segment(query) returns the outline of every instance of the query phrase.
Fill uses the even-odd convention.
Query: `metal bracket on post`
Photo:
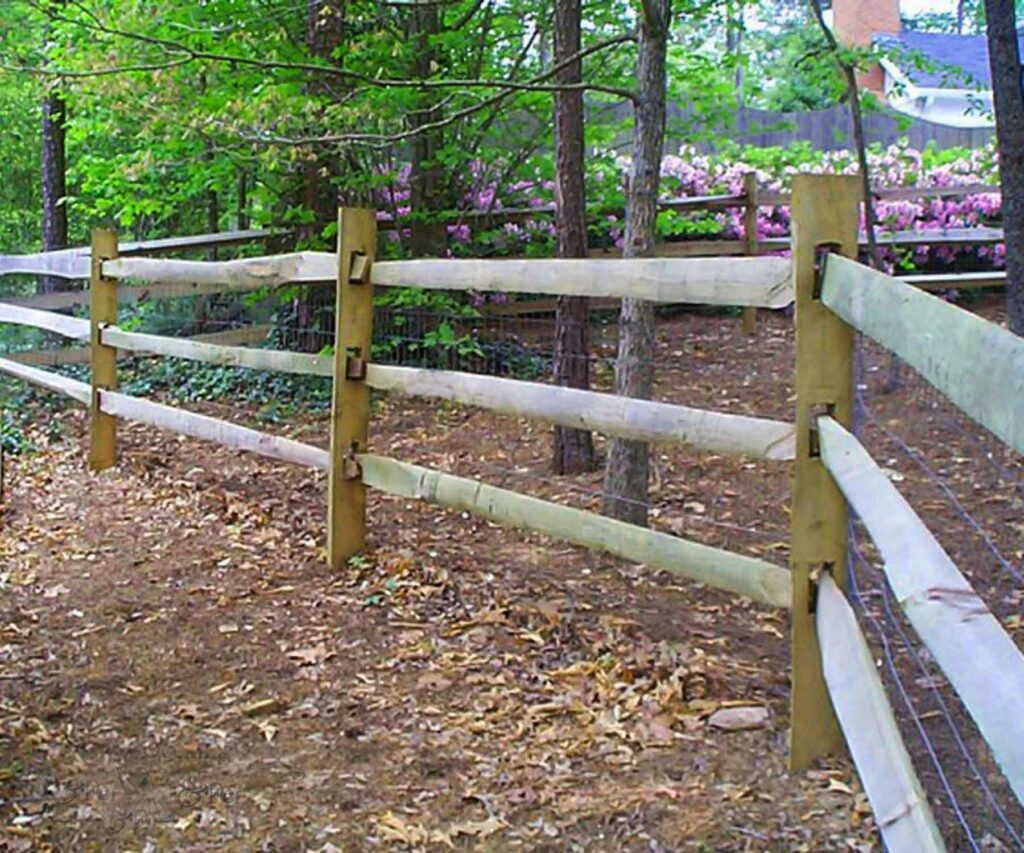
[[[822,292],[823,281],[826,272],[829,255],[841,253],[841,245],[834,243],[823,243],[815,246],[814,277],[815,275],[812,297],[815,301],[820,301]]]
[[[344,378],[349,381],[365,381],[367,372],[367,363],[365,359],[361,357],[361,347],[350,347],[346,349]]]
[[[818,426],[818,418],[824,416],[832,416],[835,411],[835,404],[831,402],[827,403],[813,404],[809,405],[809,421],[808,425],[809,435],[809,456],[812,458],[820,458],[821,454]]]
[[[346,480],[357,480],[362,478],[362,470],[356,455],[358,447],[354,444],[345,454],[343,460],[343,475]]]
[[[369,257],[364,253],[356,251],[351,254],[350,265],[349,284],[364,284],[367,280],[367,273],[369,266]]]

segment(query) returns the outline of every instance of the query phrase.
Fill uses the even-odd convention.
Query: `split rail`
[[[792,632],[791,767],[798,769],[846,744],[860,773],[885,842],[893,850],[942,850],[942,841],[846,594],[849,510],[860,516],[884,557],[886,576],[909,619],[963,700],[1017,797],[1024,800],[1024,657],[923,524],[849,430],[853,412],[853,349],[856,330],[876,340],[919,371],[963,410],[1016,450],[1024,452],[1024,341],[907,283],[856,264],[858,186],[851,177],[798,176],[794,184],[792,257],[656,258],[629,260],[442,260],[376,261],[377,217],[372,210],[345,208],[339,214],[339,250],[224,261],[192,261],[123,254],[112,231],[95,231],[89,256],[78,252],[0,260],[0,270],[90,279],[88,320],[0,302],[0,322],[30,325],[87,344],[92,370],[89,384],[12,359],[0,359],[0,371],[73,398],[91,409],[89,465],[99,471],[117,463],[117,420],[129,420],[327,472],[327,550],[330,566],[340,570],[367,542],[367,489],[425,501],[610,553],[772,606],[791,609]],[[496,377],[374,364],[370,357],[375,286],[646,299],[655,302],[779,308],[797,303],[796,424]],[[368,451],[371,389],[440,399],[647,442],[665,442],[795,464],[791,569]],[[117,356],[126,352],[334,378],[329,446],[325,449],[117,391]],[[335,352],[326,356],[132,332],[118,326],[118,305],[141,287],[153,296],[255,291],[269,286],[334,284],[337,290]]]
[[[1017,452],[1024,452],[1024,339],[898,279],[856,263],[857,192],[855,178],[799,176],[794,182],[794,272],[797,325],[797,427],[792,541],[793,655],[791,762],[795,768],[841,748],[845,739],[890,850],[925,851],[946,849],[901,737],[871,655],[846,596],[849,586],[847,554],[850,510],[858,516],[882,555],[885,578],[906,617],[963,702],[1017,799],[1024,803],[1024,655],[897,488],[851,432],[854,395],[853,345],[857,332],[875,341],[910,365],[961,410]]]

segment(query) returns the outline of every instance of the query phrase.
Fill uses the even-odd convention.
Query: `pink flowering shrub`
[[[539,160],[526,175],[519,171],[514,180],[502,181],[502,163],[490,167],[477,162],[466,176],[459,207],[463,211],[490,211],[499,215],[492,220],[450,212],[448,250],[452,256],[551,255],[556,238],[552,214],[540,209],[552,207],[554,186],[550,178],[551,160]],[[712,156],[686,147],[663,158],[661,170],[662,197],[668,199],[719,194],[742,194],[745,173],[756,173],[762,192],[787,192],[793,175],[802,172],[856,174],[856,158],[852,151],[819,152],[801,144],[785,149],[732,147]],[[876,187],[944,187],[997,183],[997,160],[993,145],[973,150],[918,151],[903,144],[869,152],[872,181]],[[922,231],[999,225],[1001,196],[995,192],[954,198],[877,201],[875,207],[881,231]],[[588,162],[587,188],[591,245],[621,248],[625,223],[623,213],[629,159],[609,152],[593,155]],[[718,212],[665,210],[658,216],[659,237],[669,241],[697,239],[735,239],[743,237],[743,207]],[[1003,246],[921,247],[910,250],[885,250],[887,263],[898,267],[983,269],[1003,265]],[[382,219],[402,218],[409,213],[408,168],[404,167],[381,193]],[[761,207],[758,216],[758,239],[785,238],[791,232],[788,206]],[[395,229],[388,237],[397,250],[408,231]],[[500,213],[513,209],[521,212],[514,221],[501,221]]]

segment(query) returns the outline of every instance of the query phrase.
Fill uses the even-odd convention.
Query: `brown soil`
[[[370,505],[372,550],[337,575],[324,567],[324,481],[308,472],[129,424],[121,429],[120,466],[97,476],[84,470],[84,413],[68,412],[60,416],[66,437],[9,464],[0,547],[0,849],[121,850],[357,850],[378,847],[585,850],[868,850],[878,845],[870,812],[850,764],[840,759],[792,776],[785,769],[788,679],[785,615],[618,560],[425,505],[373,494]],[[470,409],[392,398],[378,402],[372,450],[582,506],[596,507],[601,477],[552,478],[545,472],[550,440],[546,427]],[[658,448],[652,500],[655,527],[786,564],[788,466]],[[791,329],[786,317],[765,318],[756,339],[745,339],[726,318],[685,316],[664,324],[659,360],[660,398],[728,411],[787,418],[791,408]],[[738,733],[708,727],[710,713],[735,704],[768,708],[767,725]],[[322,445],[326,436],[324,420],[306,417],[279,431]]]

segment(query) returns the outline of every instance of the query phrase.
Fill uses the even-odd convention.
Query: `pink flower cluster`
[[[859,173],[855,152],[846,151],[822,152],[808,156],[801,164],[775,162],[767,167],[757,155],[750,158],[725,161],[684,148],[679,154],[665,157],[662,163],[662,192],[672,198],[717,194],[740,194],[743,190],[743,176],[750,171],[756,174],[762,192],[787,191],[793,175],[802,172],[842,174]],[[997,156],[992,146],[961,153],[959,158],[939,163],[940,154],[895,145],[868,153],[868,162],[873,186],[889,188],[921,188],[991,185],[997,180]],[[999,225],[1001,198],[997,191],[942,198],[896,200],[876,199],[875,210],[881,232],[934,231]],[[885,260],[893,266],[940,267],[958,264],[968,267],[1002,266],[1005,258],[1004,246],[932,246],[922,245],[907,251],[885,251]],[[787,206],[761,207],[758,216],[758,239],[784,237],[790,233],[790,213]],[[724,239],[744,237],[743,208],[735,208],[715,215]]]
[[[818,152],[799,146],[792,149],[737,149],[730,154],[708,155],[687,147],[662,158],[661,189],[664,199],[723,194],[742,194],[745,174],[753,172],[763,193],[788,191],[792,176],[801,172],[857,174],[857,158],[852,151]],[[869,152],[869,165],[873,186],[886,188],[947,187],[994,184],[997,173],[997,158],[993,147],[947,152],[914,150],[902,144]],[[925,231],[999,225],[1000,197],[996,191],[957,197],[876,201],[875,210],[882,231]],[[451,212],[454,222],[448,225],[450,255],[547,254],[555,242],[553,218],[547,213],[502,223],[467,216],[460,221],[457,212]],[[459,194],[459,210],[495,212],[543,207],[553,203],[554,183],[548,178],[550,163],[542,163],[514,180],[505,179],[501,164],[475,162],[465,176],[465,185]],[[664,240],[744,237],[742,206],[715,213],[676,211],[659,218],[658,226]],[[986,268],[1003,264],[1003,247],[921,246],[911,250],[887,251],[887,259],[893,266]],[[607,211],[623,207],[629,159],[610,152],[596,152],[588,162],[587,191],[589,207]],[[378,195],[386,220],[409,215],[409,167],[404,166]],[[591,241],[608,246],[621,246],[625,221],[621,214],[606,213],[591,217]],[[761,207],[758,214],[758,239],[786,237],[791,232],[788,206]],[[389,234],[397,249],[409,230],[403,227]]]

